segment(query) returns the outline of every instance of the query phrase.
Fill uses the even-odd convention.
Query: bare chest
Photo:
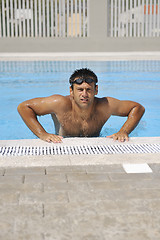
[[[74,117],[70,114],[66,114],[61,117],[59,117],[59,120],[60,126],[63,136],[78,137],[88,137],[99,136],[101,129],[105,122],[105,120],[96,116],[93,117],[88,120],[83,119],[79,117]]]

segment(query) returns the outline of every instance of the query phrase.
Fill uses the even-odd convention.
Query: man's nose
[[[82,94],[85,98],[86,97],[88,96],[87,91],[88,90],[84,89]]]

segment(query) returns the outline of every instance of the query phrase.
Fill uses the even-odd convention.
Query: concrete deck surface
[[[153,154],[135,154],[83,155],[31,156],[9,157],[0,157],[0,230],[0,239],[13,240],[84,240],[160,240],[160,234],[160,153]],[[131,138],[129,143],[118,143],[106,138],[86,139],[81,139],[64,139],[62,145],[85,144],[124,144],[142,143],[146,142],[151,143],[160,143],[160,138]],[[147,163],[153,171],[150,173],[126,173],[123,167],[123,163]],[[49,144],[38,140],[22,140],[18,141],[0,141],[0,146],[11,146],[22,145],[26,146],[37,145],[45,145]]]

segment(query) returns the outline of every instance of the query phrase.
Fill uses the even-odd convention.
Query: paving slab
[[[17,175],[15,176],[20,175],[38,175],[40,174],[45,175],[45,168],[43,167],[21,167],[17,168],[9,167],[5,169],[5,176],[8,175]]]
[[[61,182],[48,182],[50,181],[43,183],[44,191],[47,192],[51,192],[56,191],[54,192],[58,191],[59,192],[64,191],[62,192],[67,191],[67,192],[70,191],[82,191],[86,192],[89,191],[90,187],[89,189],[89,183],[85,182],[86,181],[80,182],[79,181],[77,185],[77,182],[65,182],[67,183]]]
[[[108,175],[104,173],[99,173],[101,174],[97,173],[68,173],[67,176],[68,182],[82,182],[80,181],[84,182],[97,181],[101,181],[101,182],[105,181],[109,181],[109,179]]]

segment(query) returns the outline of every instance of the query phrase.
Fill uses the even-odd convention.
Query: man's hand
[[[141,105],[138,103],[131,101],[121,101],[117,99],[112,98],[108,98],[109,103],[110,107],[111,115],[119,116],[128,117],[126,121],[118,132],[112,135],[106,137],[111,138],[113,138],[113,140],[117,140],[120,142],[128,141],[129,139],[129,135],[135,128],[139,122],[145,111],[145,108]]]
[[[54,143],[61,143],[63,138],[63,137],[58,135],[46,133],[44,134],[41,136],[40,135],[40,139],[48,142],[49,143],[53,142]]]
[[[118,132],[109,136],[106,137],[108,138],[112,138],[114,140],[118,140],[120,142],[128,141],[129,139],[129,137],[127,133],[125,132]]]

